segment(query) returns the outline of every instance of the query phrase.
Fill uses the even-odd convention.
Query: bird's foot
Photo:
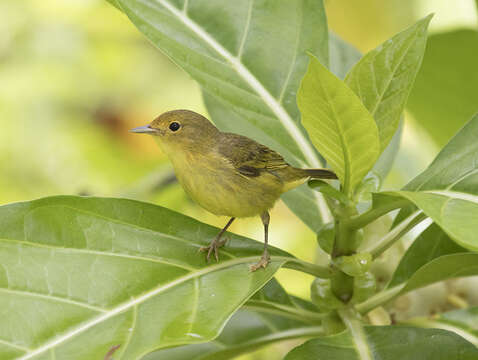
[[[253,272],[254,272],[261,268],[266,268],[270,261],[270,257],[267,251],[265,251],[262,256],[260,260],[255,264],[250,266],[250,271]]]
[[[219,253],[218,249],[223,246],[224,246],[228,239],[220,240],[216,238],[212,240],[209,246],[207,246],[199,248],[199,252],[207,252],[207,254],[206,259],[208,263],[213,252],[217,263],[219,260]]]

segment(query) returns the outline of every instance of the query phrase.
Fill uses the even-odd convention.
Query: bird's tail
[[[337,175],[332,171],[327,169],[302,169],[305,173],[308,176],[315,179],[337,179]]]

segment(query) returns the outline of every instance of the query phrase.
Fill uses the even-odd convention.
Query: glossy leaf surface
[[[355,94],[340,80],[326,69],[315,57],[311,56],[309,67],[298,92],[298,104],[302,114],[302,121],[314,144],[330,165],[340,179],[346,193],[350,195],[363,178],[372,167],[379,155],[379,141],[377,127],[372,117]]]
[[[352,69],[347,76],[345,81],[358,96],[375,119],[378,129],[382,151],[386,148],[396,131],[409,94],[423,58],[427,36],[427,28],[432,16],[430,15],[412,26],[396,35],[365,55]]]
[[[207,244],[219,230],[159,206],[129,200],[100,198],[85,198],[64,196],[43,199],[0,207],[0,286],[2,315],[0,326],[0,359],[41,359],[55,355],[57,359],[102,359],[113,346],[121,345],[114,357],[134,360],[155,349],[180,344],[205,342],[216,337],[226,321],[250,296],[264,285],[281,265],[294,258],[279,250],[273,248],[272,263],[264,270],[251,272],[248,266],[258,260],[262,247],[260,243],[230,234],[227,246],[221,250],[221,262],[207,264],[204,255],[198,253],[199,247]]]
[[[416,359],[418,354],[421,360],[472,360],[478,357],[478,349],[470,343],[454,333],[438,329],[424,329],[401,326],[390,326],[364,327],[366,342],[361,344],[369,356],[360,356],[353,339],[349,332],[345,332],[338,335],[314,339],[307,342],[293,350],[286,356],[285,360],[380,360],[385,359],[389,360]]]

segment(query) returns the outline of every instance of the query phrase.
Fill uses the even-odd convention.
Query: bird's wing
[[[254,177],[260,176],[264,172],[271,172],[288,167],[289,165],[280,154],[253,140],[240,135],[228,133],[223,133],[218,149],[220,154],[226,158],[243,176]]]

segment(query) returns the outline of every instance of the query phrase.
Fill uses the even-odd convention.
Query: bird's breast
[[[183,154],[171,159],[178,179],[185,191],[194,201],[207,210],[217,215],[223,215],[233,217],[246,217],[259,215],[272,207],[283,191],[283,184],[276,176],[266,173],[256,177],[248,177],[241,174],[224,158],[215,154],[204,156],[197,154]]]

